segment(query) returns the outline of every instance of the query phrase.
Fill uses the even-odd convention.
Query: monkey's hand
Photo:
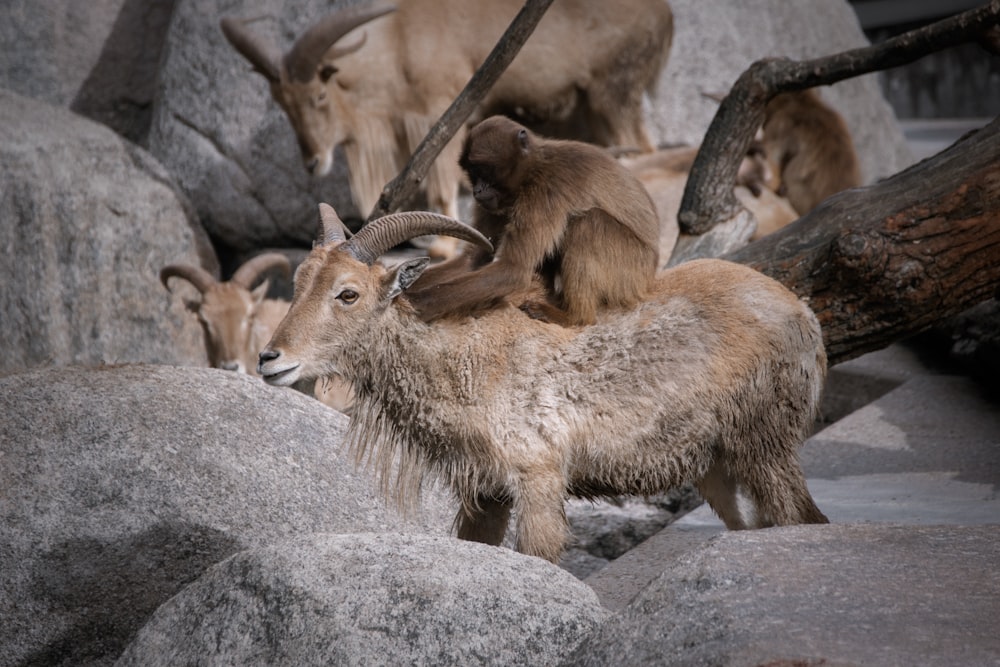
[[[533,319],[562,326],[569,326],[570,322],[566,312],[545,301],[530,299],[521,302],[518,308]]]

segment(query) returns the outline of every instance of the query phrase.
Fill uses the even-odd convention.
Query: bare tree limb
[[[397,176],[385,186],[375,207],[369,216],[368,221],[376,219],[396,210],[413,199],[433,162],[510,64],[554,0],[526,0],[524,7],[519,12],[486,59],[473,75],[467,85],[431,129],[414,152],[407,164]]]
[[[831,366],[905,338],[957,315],[976,304],[998,295],[1000,279],[1000,117],[981,130],[968,135],[944,151],[872,186],[844,191],[824,201],[817,208],[790,225],[723,258],[747,264],[776,279],[807,300],[820,321]]]
[[[988,4],[898,36],[880,44],[811,60],[767,59],[755,62],[737,80],[715,114],[694,163],[679,210],[678,219],[682,233],[700,234],[733,217],[741,208],[732,191],[739,165],[764,117],[764,106],[777,94],[829,84],[875,71],[904,65],[926,55],[964,42],[988,40],[996,35],[991,31],[1000,21],[1000,0],[992,0]]]

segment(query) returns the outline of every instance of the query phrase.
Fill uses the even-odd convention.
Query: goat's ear
[[[385,280],[387,284],[386,298],[391,299],[398,295],[411,286],[423,272],[430,262],[430,257],[421,257],[406,261],[391,269]]]
[[[265,279],[256,288],[251,291],[252,298],[255,304],[261,303],[265,298],[269,288],[269,279]]]

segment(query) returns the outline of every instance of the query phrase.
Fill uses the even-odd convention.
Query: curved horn
[[[252,64],[255,70],[271,81],[278,81],[280,77],[279,64],[279,58],[273,50],[261,42],[259,38],[246,29],[245,21],[229,17],[220,19],[220,26],[223,33],[232,46]]]
[[[337,241],[343,241],[349,239],[352,235],[350,231],[333,208],[333,207],[325,203],[320,203],[319,206],[321,227],[318,242],[319,245],[323,245]]]
[[[249,290],[263,272],[273,268],[281,268],[286,276],[291,273],[291,266],[287,257],[281,253],[273,252],[267,252],[256,256],[248,260],[239,267],[229,281]]]
[[[377,5],[373,6],[355,6],[334,13],[321,20],[306,31],[296,42],[291,49],[284,57],[283,64],[289,76],[293,79],[303,82],[309,82],[315,75],[317,66],[329,48],[340,38],[358,26],[396,10],[394,6]],[[339,51],[338,56],[361,48],[364,42],[363,38],[360,43],[354,44]]]
[[[366,224],[345,246],[356,259],[370,265],[389,249],[414,237],[431,234],[451,236],[474,244],[493,253],[493,244],[477,230],[458,220],[439,214],[420,211],[407,211],[388,215]]]
[[[169,289],[168,280],[172,277],[178,277],[186,280],[194,286],[199,292],[203,294],[218,282],[210,273],[200,267],[183,264],[177,265],[169,265],[163,268],[160,272],[160,279],[165,288]]]

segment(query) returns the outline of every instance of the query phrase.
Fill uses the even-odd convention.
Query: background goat
[[[209,363],[212,367],[256,375],[258,356],[287,312],[290,305],[288,301],[265,298],[270,282],[264,279],[257,288],[252,287],[266,271],[277,268],[290,275],[290,261],[281,253],[263,253],[245,262],[233,275],[229,281],[220,281],[200,267],[184,264],[168,265],[160,271],[160,280],[169,291],[169,279],[173,277],[184,279],[197,289],[201,296],[200,300],[187,302],[188,308],[196,314],[203,329]],[[350,413],[354,398],[351,386],[338,377],[324,377],[316,380],[313,393],[321,402],[342,412]]]
[[[364,216],[372,210],[384,185],[394,177],[433,124],[471,78],[523,4],[522,0],[398,0],[395,5],[371,4],[340,10],[311,26],[283,57],[273,52],[239,20],[224,17],[220,25],[229,42],[268,80],[272,95],[286,113],[296,133],[306,168],[319,176],[331,171],[334,147],[343,145],[353,197]],[[673,33],[672,13],[664,0],[628,0],[612,3],[583,0],[561,0],[552,5],[515,60],[487,96],[478,119],[497,113],[512,115],[545,134],[611,145],[627,145],[651,151],[642,113],[642,94],[652,89],[667,58]],[[429,206],[456,218],[460,172],[458,158],[463,138],[461,131],[445,148],[426,180]]]
[[[246,373],[256,374],[257,355],[287,312],[289,305],[287,301],[265,298],[270,282],[265,279],[258,287],[252,288],[264,273],[272,269],[280,269],[286,276],[290,276],[290,261],[281,253],[263,253],[252,258],[239,267],[229,281],[220,281],[200,267],[184,264],[168,265],[160,271],[161,282],[169,291],[169,279],[174,277],[186,280],[200,293],[202,299],[189,301],[187,307],[196,314],[203,329],[209,363],[212,367]]]
[[[685,146],[661,149],[644,155],[620,157],[620,161],[633,173],[646,189],[655,205],[660,226],[659,243],[659,257],[661,265],[667,266],[680,235],[677,217],[684,191],[698,148]],[[734,188],[734,193],[744,207],[754,214],[758,224],[751,240],[756,240],[785,226],[799,217],[788,200],[774,191],[771,186],[777,179],[771,173],[770,163],[760,150],[754,149],[743,159]]]
[[[424,213],[399,213],[373,221],[350,240],[332,208],[321,204],[324,235],[298,270],[291,309],[260,356],[260,374],[273,385],[339,372],[356,385],[357,399],[347,438],[358,457],[372,455],[389,491],[389,468],[398,458],[397,499],[411,502],[425,472],[441,473],[462,503],[456,522],[459,537],[499,545],[505,533],[510,511],[515,510],[517,549],[558,562],[568,534],[563,504],[567,496],[649,495],[692,480],[730,529],[826,521],[809,494],[798,461],[798,447],[811,429],[825,377],[826,361],[819,324],[810,309],[779,283],[750,268],[718,260],[692,261],[662,273],[651,299],[628,313],[609,314],[593,326],[566,328],[536,320],[507,305],[477,317],[426,324],[419,319],[403,293],[430,261],[419,257],[387,269],[375,259],[412,234],[448,234],[489,249],[486,238],[459,222]]]

